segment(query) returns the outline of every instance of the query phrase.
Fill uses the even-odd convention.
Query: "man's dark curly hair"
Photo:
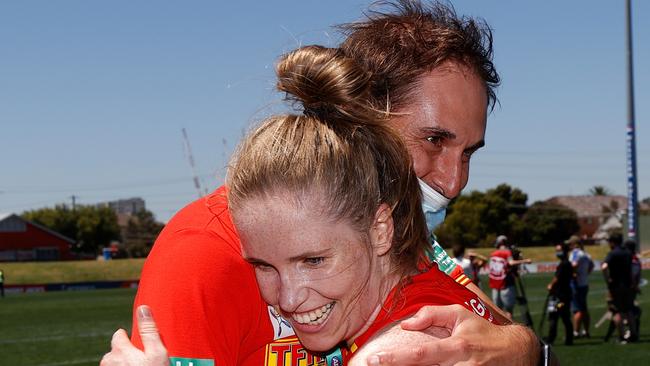
[[[492,62],[493,54],[492,31],[484,20],[458,16],[452,6],[438,2],[427,4],[413,0],[399,0],[395,2],[378,2],[371,9],[387,9],[387,11],[371,10],[365,14],[365,20],[339,26],[347,37],[340,47],[345,55],[354,59],[372,74],[373,83],[371,94],[380,107],[389,101],[392,110],[398,110],[407,103],[421,76],[448,61],[458,62],[475,72],[485,83],[489,106],[493,107],[497,101],[495,90],[501,80]]]

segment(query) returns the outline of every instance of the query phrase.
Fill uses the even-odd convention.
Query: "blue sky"
[[[203,187],[215,188],[221,183],[228,158],[246,129],[274,111],[282,110],[281,96],[274,91],[273,64],[279,55],[305,43],[335,46],[340,38],[330,26],[358,19],[370,3],[365,1],[182,1],[38,1],[0,2],[0,212],[14,212],[68,202],[73,194],[82,205],[139,195],[163,222],[197,196],[192,181],[192,173],[183,148],[181,129],[187,130]],[[487,146],[473,158],[468,190],[489,188],[505,181],[529,193],[529,202],[557,195],[584,194],[594,185],[604,185],[617,194],[626,194],[625,149],[626,103],[624,1],[452,1],[459,13],[485,18],[494,30],[496,67],[504,80],[497,92],[500,103],[488,119]],[[633,1],[637,143],[640,199],[650,196],[650,1]]]

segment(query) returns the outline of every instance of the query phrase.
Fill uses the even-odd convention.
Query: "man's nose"
[[[442,156],[434,162],[434,166],[432,170],[434,173],[432,178],[433,182],[444,192],[441,192],[444,196],[450,199],[454,198],[460,194],[460,192],[464,186],[464,170],[465,168],[462,159],[462,154],[452,153],[448,153]]]

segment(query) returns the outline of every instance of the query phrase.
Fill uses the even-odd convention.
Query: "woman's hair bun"
[[[353,59],[343,56],[339,49],[313,45],[302,47],[282,56],[276,67],[276,71],[278,78],[277,88],[287,94],[286,98],[301,103],[306,115],[312,115],[321,118],[333,117],[332,113],[343,115],[349,118],[361,117],[369,112],[370,73],[363,70]]]

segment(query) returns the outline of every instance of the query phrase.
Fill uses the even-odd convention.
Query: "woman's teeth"
[[[332,309],[335,303],[329,303],[316,310],[307,313],[303,313],[299,314],[295,313],[292,314],[292,318],[297,322],[301,324],[318,325],[322,323],[326,320]]]

